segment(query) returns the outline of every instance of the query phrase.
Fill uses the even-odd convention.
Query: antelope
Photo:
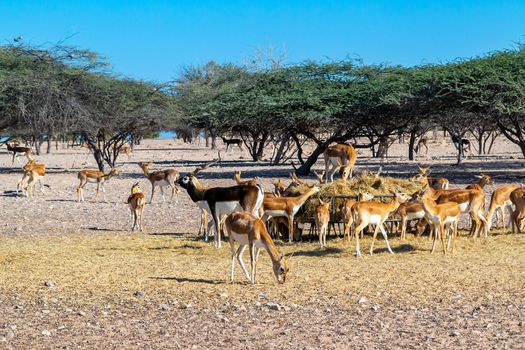
[[[262,216],[263,221],[265,222],[274,217],[285,217],[288,219],[289,235],[289,242],[292,242],[294,227],[294,216],[308,199],[313,195],[319,192],[319,188],[317,186],[313,186],[304,193],[296,197],[265,197],[263,201],[262,208],[263,215]]]
[[[31,199],[34,195],[34,184],[38,181],[40,185],[41,192],[44,193],[44,186],[43,179],[45,175],[45,164],[39,164],[34,160],[30,160],[23,167],[24,174],[22,178],[18,181],[16,191],[18,195],[20,189],[22,189],[23,194],[24,192]]]
[[[510,201],[514,204],[515,208],[511,216],[512,230],[514,232],[522,233],[520,231],[524,228],[525,212],[525,187],[519,187],[512,191],[510,195]]]
[[[32,154],[33,154],[31,147],[12,146],[6,141],[5,143],[7,147],[8,151],[13,152],[12,165],[14,164],[15,157],[18,162],[20,165],[20,161],[18,157],[20,153],[21,154],[24,155],[29,160],[33,160]]]
[[[274,183],[274,191],[276,195],[281,196],[285,190],[284,184],[283,183],[281,179],[278,179],[278,181]]]
[[[272,262],[272,268],[277,283],[281,284],[285,282],[287,274],[289,270],[288,263],[290,256],[284,256],[279,252],[269,234],[262,220],[253,214],[246,212],[236,212],[229,215],[225,221],[225,226],[228,233],[231,251],[231,276],[230,281],[234,284],[234,275],[235,259],[237,259],[245,276],[254,285],[256,281],[256,268],[259,252],[261,248],[267,251]],[[242,259],[242,256],[247,246],[249,247],[251,267],[251,272],[249,276]],[[235,242],[239,242],[239,248],[235,251]]]
[[[319,172],[314,171],[314,175],[315,175],[318,181],[318,185],[319,183],[320,185],[325,183],[325,174],[324,170],[322,173],[317,173]]]
[[[492,225],[492,221],[493,215],[498,213],[498,208],[501,215],[503,229],[505,229],[505,210],[506,208],[511,218],[513,212],[512,203],[510,197],[511,193],[515,190],[521,186],[514,184],[507,184],[509,185],[504,185],[496,189],[492,194],[488,212],[487,217],[488,227],[489,231]],[[496,222],[499,220],[496,218]]]
[[[443,252],[445,255],[450,244],[451,239],[452,237],[452,252],[454,252],[456,243],[457,229],[457,225],[458,219],[462,211],[460,207],[457,203],[452,201],[438,204],[435,200],[437,194],[429,187],[423,194],[421,199],[422,205],[429,221],[434,226],[434,238],[431,253],[434,253],[438,238],[440,238],[442,244]],[[452,232],[449,237],[448,248],[445,244],[445,229],[449,229],[452,228]]]
[[[359,234],[365,227],[371,224],[375,225],[375,228],[370,249],[370,255],[373,255],[373,247],[378,232],[380,229],[387,245],[388,251],[392,254],[394,254],[389,244],[387,234],[384,228],[383,224],[392,212],[396,211],[400,204],[400,203],[405,202],[408,198],[406,194],[395,192],[393,191],[394,199],[391,203],[374,202],[370,201],[366,202],[357,202],[352,208],[352,212],[357,219],[358,225],[355,230],[356,246],[356,256],[361,256],[359,241]]]
[[[327,148],[324,152],[326,182],[328,182],[328,177],[332,183],[334,181],[333,176],[339,167],[339,173],[342,179],[345,180],[352,177],[352,172],[356,162],[357,156],[355,149],[351,145],[341,144],[337,144]]]
[[[119,147],[119,153],[123,153],[127,155],[129,161],[131,159],[132,151],[132,150],[129,144],[125,144]]]
[[[429,177],[430,171],[430,166],[425,168],[423,167],[418,166],[420,172],[416,178],[419,179],[426,178],[428,179],[428,183],[431,188],[435,190],[445,189],[446,191],[449,187],[449,180],[443,177]]]
[[[226,139],[225,137],[221,136],[221,138],[226,146],[226,152],[227,152],[230,145],[234,145],[238,147],[241,151],[243,150],[242,141],[241,139]],[[232,154],[233,152],[233,146],[232,148]]]
[[[141,231],[143,231],[143,225],[142,227],[144,209],[145,207],[145,197],[141,188],[138,182],[132,186],[131,190],[131,194],[128,198],[126,203],[129,204],[130,209],[131,213],[132,227],[133,232],[137,227]]]
[[[252,213],[257,214],[262,204],[264,196],[264,190],[260,185],[254,186],[244,185],[229,187],[214,187],[206,190],[201,194],[196,183],[196,179],[195,174],[188,173],[177,182],[187,190],[188,194],[195,203],[198,199],[204,201],[203,205],[205,205],[206,209],[212,216],[215,226],[215,233],[214,240],[216,249],[221,247],[221,228],[220,224],[224,216],[233,212],[244,210]]]
[[[172,193],[170,201],[172,201],[175,193],[179,193],[179,190],[175,184],[179,178],[180,175],[178,171],[174,169],[167,169],[150,172],[150,165],[153,163],[151,162],[139,162],[138,165],[139,165],[150,182],[152,186],[152,190],[151,197],[149,203],[150,205],[152,202],[156,186],[159,186],[164,203],[165,200],[164,193],[164,187],[168,186],[172,188]]]
[[[103,197],[105,201],[105,182],[111,179],[111,178],[120,174],[120,169],[115,167],[116,168],[111,168],[110,172],[106,174],[101,171],[93,169],[88,169],[82,170],[78,172],[78,178],[80,182],[76,189],[77,195],[77,201],[80,202],[80,201],[84,202],[83,187],[89,182],[97,182],[96,197],[98,200],[99,196],[99,191],[102,187]]]
[[[412,220],[421,220],[425,218],[426,213],[421,202],[410,202],[406,201],[408,202],[401,203],[395,215],[401,218],[400,227],[401,229],[400,236],[401,241],[406,239],[406,233],[407,223]],[[418,225],[417,234],[419,234],[420,230],[420,225]],[[421,226],[423,227],[426,226],[426,222],[423,222]]]
[[[466,189],[471,189],[484,190],[484,188],[487,184],[488,185],[492,184],[492,180],[491,176],[483,174],[479,174],[481,175],[475,175],[475,177],[479,179],[479,182],[476,184],[471,184],[467,186],[466,185]]]
[[[328,229],[328,226],[330,218],[329,206],[330,202],[329,201],[325,202],[321,199],[319,199],[320,205],[315,208],[315,220],[316,226],[319,231],[319,242],[322,248],[326,246],[326,237]]]
[[[344,234],[343,238],[346,237],[350,240],[350,234],[351,228],[354,222],[354,216],[352,212],[352,208],[357,202],[368,201],[372,200],[374,197],[373,195],[367,192],[364,192],[359,194],[358,200],[352,199],[345,199],[343,203],[340,205],[340,209],[343,219],[344,230]]]
[[[241,171],[235,171],[234,174],[234,179],[238,185],[248,185],[255,186],[257,185],[257,181],[256,179],[246,180],[242,180],[241,177]]]
[[[421,149],[421,147],[424,147],[425,149],[425,155],[428,154],[428,145],[427,145],[430,140],[431,139],[427,136],[422,136],[419,140],[417,144],[414,149],[415,153],[418,154]]]

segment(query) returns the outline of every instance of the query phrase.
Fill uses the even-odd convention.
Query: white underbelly
[[[232,231],[230,232],[234,240],[240,244],[241,245],[248,245],[249,243],[249,239],[247,234],[240,234]],[[253,242],[256,248],[264,248],[264,244],[262,240],[254,240]]]
[[[229,214],[230,213],[237,211],[242,211],[243,209],[238,201],[226,201],[222,202],[218,202],[215,204],[215,208],[216,214],[221,215]]]
[[[287,216],[287,212],[283,210],[265,210],[264,213],[266,216],[273,217],[278,217]]]
[[[464,213],[465,212],[469,209],[469,202],[465,202],[460,204],[459,205],[460,211]]]
[[[92,183],[96,183],[97,181],[97,179],[91,178],[87,178],[87,182]]]
[[[455,222],[456,221],[456,217],[446,217],[444,223],[445,224],[450,224]]]
[[[374,215],[370,215],[369,224],[379,224],[381,222],[382,218],[382,216],[377,214],[372,214]]]
[[[197,201],[196,203],[199,208],[206,211],[207,212],[211,214],[211,211],[208,205],[207,201]]]
[[[341,164],[344,165],[346,165],[347,161],[346,159],[342,159],[338,157],[329,157],[329,160],[330,164],[338,166]]]
[[[424,218],[425,214],[425,211],[421,211],[417,212],[407,213],[407,220],[411,220],[420,219]]]

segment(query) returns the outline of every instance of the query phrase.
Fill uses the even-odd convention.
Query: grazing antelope
[[[361,202],[373,200],[374,196],[368,192],[364,192],[359,194],[358,200],[352,199],[345,199],[343,203],[340,205],[340,209],[343,219],[344,230],[344,234],[343,238],[346,237],[350,240],[350,234],[351,228],[354,222],[354,216],[352,212],[352,208],[357,202]]]
[[[7,147],[8,151],[13,152],[12,165],[14,164],[15,157],[20,165],[19,154],[25,155],[28,160],[33,160],[32,154],[33,154],[31,147],[12,146],[6,141],[5,143]]]
[[[321,247],[326,247],[326,237],[328,229],[328,226],[330,218],[329,206],[330,202],[329,201],[325,202],[321,199],[319,199],[320,205],[315,208],[315,220],[316,226],[319,231],[319,240]]]
[[[216,248],[220,248],[221,244],[221,223],[224,216],[233,212],[245,210],[254,214],[257,214],[262,204],[264,196],[264,190],[260,185],[254,186],[244,185],[229,187],[214,187],[206,190],[201,194],[196,183],[196,179],[195,174],[189,173],[180,179],[179,183],[183,188],[187,190],[188,194],[194,202],[201,200],[205,202],[206,210],[211,213],[215,226],[215,235],[214,239]]]
[[[141,188],[138,182],[132,186],[131,190],[131,194],[128,198],[126,203],[130,206],[132,225],[132,232],[137,228],[141,231],[143,231],[143,225],[142,227],[144,209],[146,204],[145,197]]]
[[[479,175],[475,175],[475,177],[479,179],[479,182],[476,184],[471,184],[467,186],[466,185],[466,189],[471,189],[484,190],[484,187],[493,183],[492,180],[491,176],[485,174],[481,174]]]
[[[401,219],[400,226],[401,231],[400,234],[400,239],[405,241],[406,237],[407,222],[414,220],[421,220],[425,218],[426,213],[421,202],[410,202],[406,201],[408,202],[401,203],[395,214],[397,216]],[[416,233],[418,235],[421,229],[420,225],[418,225]],[[423,230],[427,222],[423,222],[421,226],[422,226]]]
[[[265,222],[274,217],[285,217],[288,219],[289,235],[289,242],[292,242],[294,229],[294,216],[308,199],[313,195],[319,192],[319,188],[316,186],[311,187],[304,193],[296,197],[265,197],[263,201],[262,208],[263,215],[262,216],[264,222]]]
[[[389,203],[375,202],[369,201],[356,203],[352,208],[352,212],[356,218],[358,225],[355,230],[356,244],[356,256],[361,256],[359,241],[359,234],[367,225],[375,225],[375,228],[370,249],[370,255],[373,255],[373,247],[378,232],[380,229],[387,245],[388,251],[392,254],[394,254],[389,244],[387,234],[384,228],[383,224],[388,218],[390,214],[397,210],[400,204],[401,203],[406,201],[408,197],[404,193],[393,192],[394,196],[394,200]]]
[[[512,230],[514,232],[521,233],[524,227],[525,221],[525,187],[519,187],[512,191],[510,195],[510,199],[512,203],[513,203],[515,207],[513,212],[511,216]]]
[[[427,176],[431,173],[430,168],[430,166],[425,168],[423,167],[418,166],[420,172],[416,178],[416,179],[420,180],[424,178],[428,179],[428,183],[431,188],[436,190],[445,189],[445,190],[449,188],[449,180],[443,177],[431,177]]]
[[[44,193],[44,186],[43,179],[45,175],[45,164],[39,164],[34,160],[30,160],[23,167],[24,174],[22,178],[18,181],[16,189],[17,194],[19,193],[19,189],[21,189],[23,193],[31,199],[34,195],[34,186],[37,181],[39,182],[41,192]]]
[[[111,179],[111,178],[120,174],[120,169],[116,167],[111,169],[109,173],[105,174],[101,171],[93,169],[88,169],[82,170],[78,172],[78,178],[80,182],[76,189],[77,195],[77,201],[80,202],[80,201],[84,202],[83,187],[89,182],[97,182],[96,197],[98,200],[99,196],[99,191],[102,187],[103,196],[103,200],[105,200],[105,182]]]
[[[454,252],[456,243],[457,229],[457,225],[458,219],[461,213],[461,207],[455,202],[451,201],[439,204],[435,202],[436,194],[431,188],[428,188],[421,197],[421,202],[429,221],[434,226],[434,238],[431,253],[435,252],[435,247],[438,239],[441,239],[444,254],[446,254],[448,248],[445,244],[446,229],[453,229],[449,236],[448,247],[450,247],[451,237],[453,241],[452,246],[452,252]]]
[[[262,220],[250,213],[246,212],[237,212],[229,215],[225,221],[225,226],[228,233],[231,251],[232,262],[231,271],[231,283],[234,283],[234,273],[235,259],[237,259],[246,278],[254,285],[256,281],[256,268],[259,252],[261,248],[267,251],[272,262],[272,267],[277,283],[281,284],[285,282],[287,274],[289,270],[288,263],[289,256],[284,256],[279,252],[269,234]],[[251,271],[250,276],[248,273],[243,262],[242,256],[247,246],[249,248],[251,265]],[[239,248],[235,251],[235,242],[239,242]]]
[[[504,185],[494,190],[492,194],[488,212],[487,216],[488,226],[489,231],[492,225],[492,221],[494,214],[498,215],[498,208],[501,215],[503,229],[505,229],[505,210],[507,210],[509,214],[509,217],[512,217],[513,210],[512,205],[512,201],[510,200],[510,196],[513,191],[520,187],[519,185],[515,184],[507,184],[509,185]],[[498,220],[498,217],[496,217],[496,224]]]
[[[339,167],[339,173],[342,179],[345,180],[352,177],[352,172],[356,162],[357,156],[355,149],[351,145],[341,144],[337,144],[327,148],[324,152],[326,182],[328,182],[328,177],[332,183],[334,181],[333,176]]]
[[[235,171],[234,174],[234,179],[238,185],[248,185],[255,186],[257,185],[257,181],[256,179],[246,180],[242,180],[241,177],[241,171]]]
[[[149,204],[153,203],[152,202],[156,186],[159,186],[163,200],[165,202],[164,191],[164,187],[168,186],[172,188],[172,193],[170,201],[172,201],[175,193],[180,192],[176,185],[180,175],[178,171],[174,169],[167,169],[150,172],[150,165],[153,163],[151,162],[139,162],[138,165],[139,165],[150,182],[152,186],[152,192]]]

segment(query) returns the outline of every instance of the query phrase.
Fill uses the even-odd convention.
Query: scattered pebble
[[[79,311],[77,314],[80,316],[84,316],[87,314],[83,311]]]
[[[360,297],[357,301],[357,304],[363,304],[367,302],[369,300],[365,297],[364,296]]]
[[[380,309],[381,308],[377,305],[373,305],[371,309],[376,312],[378,312]]]
[[[280,310],[282,309],[281,305],[278,304],[273,302],[268,302],[264,305],[267,307],[272,310]]]
[[[49,288],[55,287],[57,285],[56,281],[52,280],[49,280],[45,281],[44,285]]]
[[[14,332],[11,330],[7,330],[7,331],[3,333],[3,337],[7,339],[13,338],[14,336]]]
[[[168,304],[163,304],[165,303],[161,304],[160,303],[159,308],[162,310],[169,310],[170,308]]]
[[[263,293],[259,294],[257,294],[257,298],[262,299],[267,299],[268,297],[268,295]]]
[[[145,292],[141,291],[142,290],[137,290],[136,292],[135,290],[134,296],[139,297],[143,297],[145,296]]]
[[[44,330],[40,333],[45,336],[50,336],[51,334],[52,333],[48,330]]]

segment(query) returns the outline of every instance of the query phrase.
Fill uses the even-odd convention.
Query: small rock
[[[518,324],[518,326],[523,327],[525,324],[523,321],[520,321]]]
[[[48,280],[46,281],[45,281],[44,285],[49,288],[55,287],[58,284],[53,280]]]
[[[160,304],[159,307],[161,310],[165,310],[165,311],[170,309],[169,305],[165,304]]]
[[[143,291],[139,290],[137,290],[134,294],[134,296],[139,297],[144,297],[145,295],[145,293]]]
[[[459,336],[459,333],[455,331],[452,332],[448,335],[451,336],[455,337]]]
[[[41,311],[43,312],[41,313],[45,314],[49,314],[51,312],[49,310],[45,309]]]
[[[373,305],[371,309],[376,312],[378,312],[380,309],[381,308],[377,305]]]
[[[193,308],[193,305],[189,304],[183,304],[179,307],[182,309],[188,309]]]
[[[57,303],[58,301],[58,299],[56,298],[52,298],[49,300],[53,303]]]
[[[257,298],[262,299],[267,299],[268,297],[268,295],[263,293],[259,294],[257,294]]]
[[[83,311],[79,311],[77,314],[80,316],[84,316],[87,314]]]
[[[228,296],[229,295],[225,293],[221,293],[220,292],[219,297],[223,298],[227,298]]]
[[[453,300],[457,300],[461,298],[461,295],[459,294],[454,294],[452,297]]]
[[[17,327],[17,325],[12,325],[10,326],[11,330],[16,331]]]
[[[258,300],[256,303],[255,301],[255,306],[258,307],[260,307],[262,305]]]
[[[66,328],[64,325],[59,326],[57,328],[58,330],[62,330]]]
[[[278,304],[273,302],[268,302],[264,305],[267,307],[272,310],[281,310],[282,307]]]
[[[363,304],[367,302],[368,300],[367,298],[363,296],[364,297],[360,297],[357,301],[357,304]]]
[[[40,333],[45,336],[50,336],[51,334],[52,333],[48,330],[44,330]]]
[[[14,332],[11,330],[9,330],[5,332],[4,331],[3,336],[4,338],[9,339],[14,337]]]

